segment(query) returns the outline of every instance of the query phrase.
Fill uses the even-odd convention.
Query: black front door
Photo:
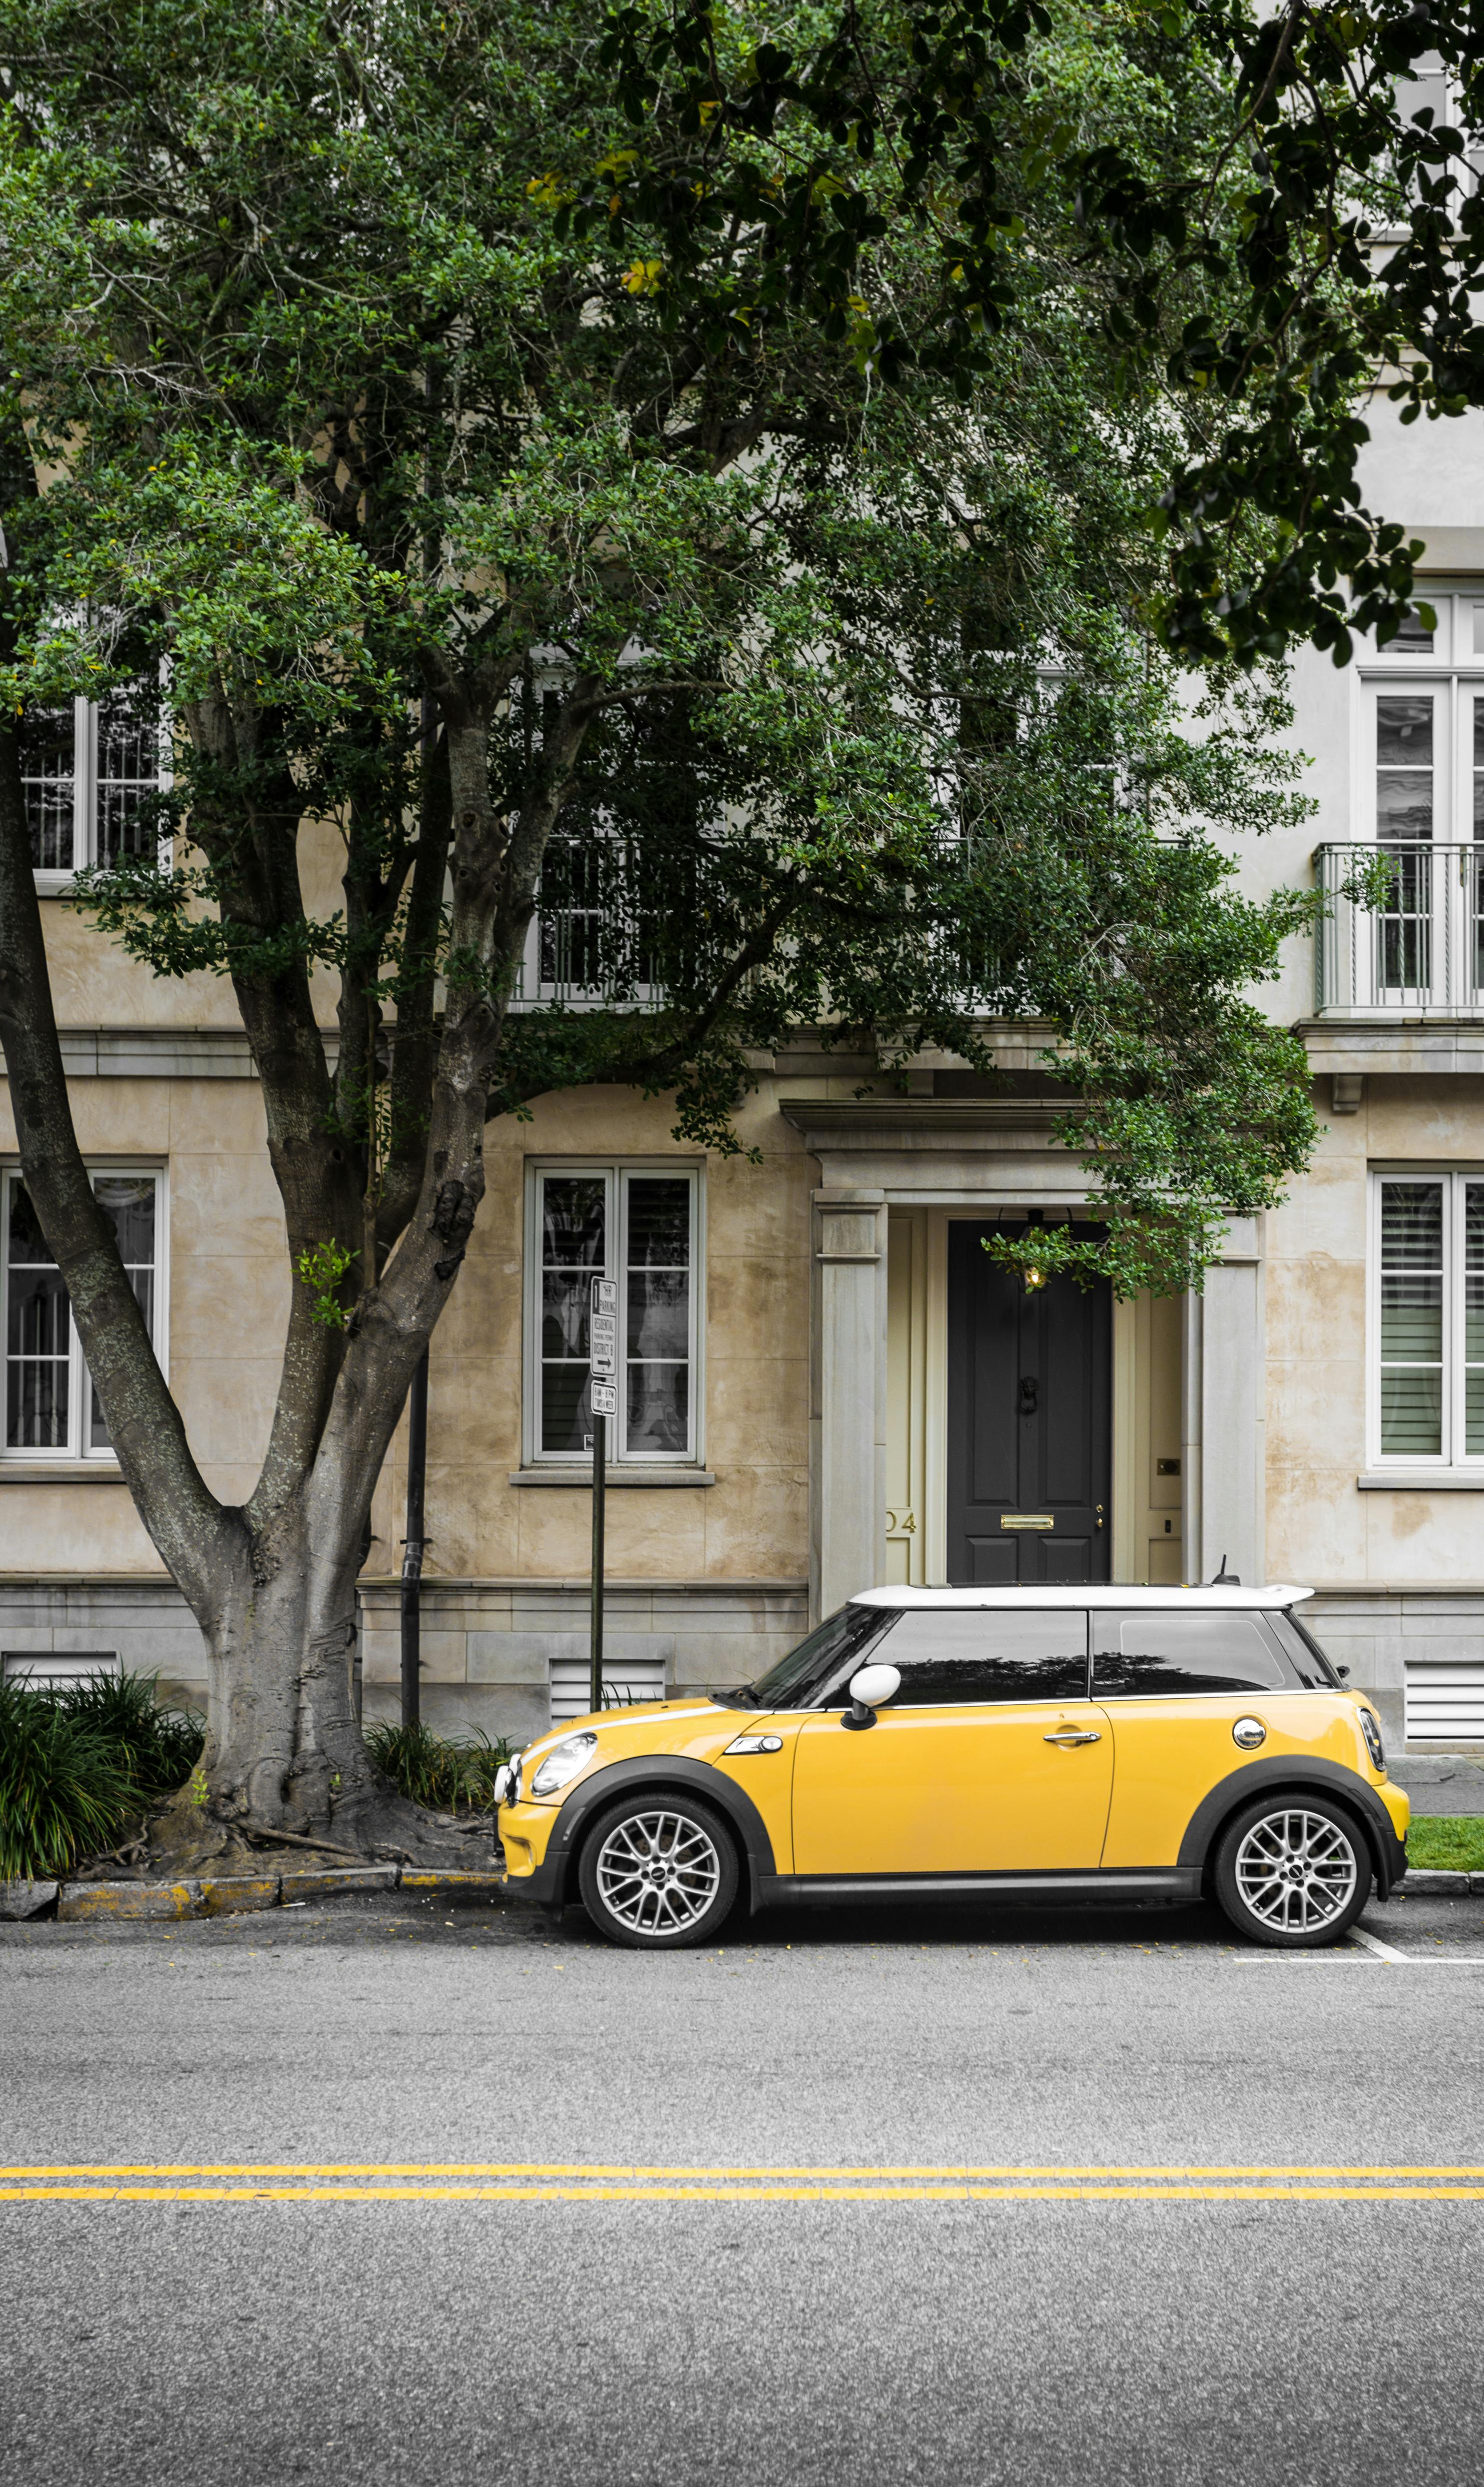
[[[949,1222],[947,1551],[949,1585],[1104,1582],[1109,1579],[1111,1293],[1106,1280],[1085,1291],[1063,1275],[1035,1290],[992,1260],[981,1244],[997,1231],[995,1222]]]

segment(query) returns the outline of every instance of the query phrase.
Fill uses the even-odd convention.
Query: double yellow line
[[[445,2201],[548,2202],[669,2202],[1242,2201],[1484,2201],[1484,2167],[1454,2166],[720,2166],[572,2163],[329,2163],[322,2164],[62,2165],[0,2167],[0,2202],[297,2202],[327,2203]]]

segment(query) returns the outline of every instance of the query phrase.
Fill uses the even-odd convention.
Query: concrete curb
[[[61,1886],[54,1881],[13,1881],[0,1882],[0,1919],[25,1919],[40,1915],[56,1904]]]
[[[124,1882],[74,1883],[62,1885],[57,1911],[58,1918],[66,1921],[92,1920],[182,1919],[200,1914],[203,1900],[203,1882],[192,1879],[178,1882],[154,1884]]]
[[[33,1920],[52,1915],[65,1922],[166,1921],[257,1912],[336,1896],[381,1892],[399,1887],[412,1894],[491,1898],[506,1889],[506,1875],[500,1870],[400,1868],[392,1863],[354,1868],[299,1871],[283,1877],[201,1877],[174,1883],[0,1881],[0,1922]],[[1411,1869],[1401,1890],[1416,1896],[1484,1896],[1484,1871]]]
[[[261,1911],[349,1893],[378,1893],[402,1886],[421,1894],[442,1892],[449,1896],[494,1896],[505,1888],[505,1875],[499,1871],[411,1869],[389,1863],[351,1868],[303,1871],[283,1876],[192,1878],[173,1883],[17,1881],[0,1882],[0,1920],[27,1920],[52,1914],[66,1922],[107,1922],[130,1920],[175,1920]]]
[[[354,1868],[301,1870],[282,1876],[282,1897],[284,1903],[332,1896],[337,1893],[391,1889],[397,1886],[400,1869],[394,1862]]]

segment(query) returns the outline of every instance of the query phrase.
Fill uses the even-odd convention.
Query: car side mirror
[[[842,1723],[847,1729],[863,1730],[877,1724],[877,1710],[892,1700],[901,1688],[901,1671],[889,1664],[881,1663],[862,1667],[851,1681],[849,1688],[853,1706],[844,1713]]]
[[[1335,1671],[1341,1682],[1348,1683],[1351,1671],[1348,1665],[1337,1665]]]

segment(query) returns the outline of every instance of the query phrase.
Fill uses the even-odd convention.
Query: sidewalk
[[[1399,1760],[1388,1759],[1388,1775],[1410,1798],[1414,1815],[1441,1816],[1464,1815],[1484,1816],[1484,1757],[1476,1760],[1470,1756],[1449,1754],[1434,1756],[1407,1756]]]

